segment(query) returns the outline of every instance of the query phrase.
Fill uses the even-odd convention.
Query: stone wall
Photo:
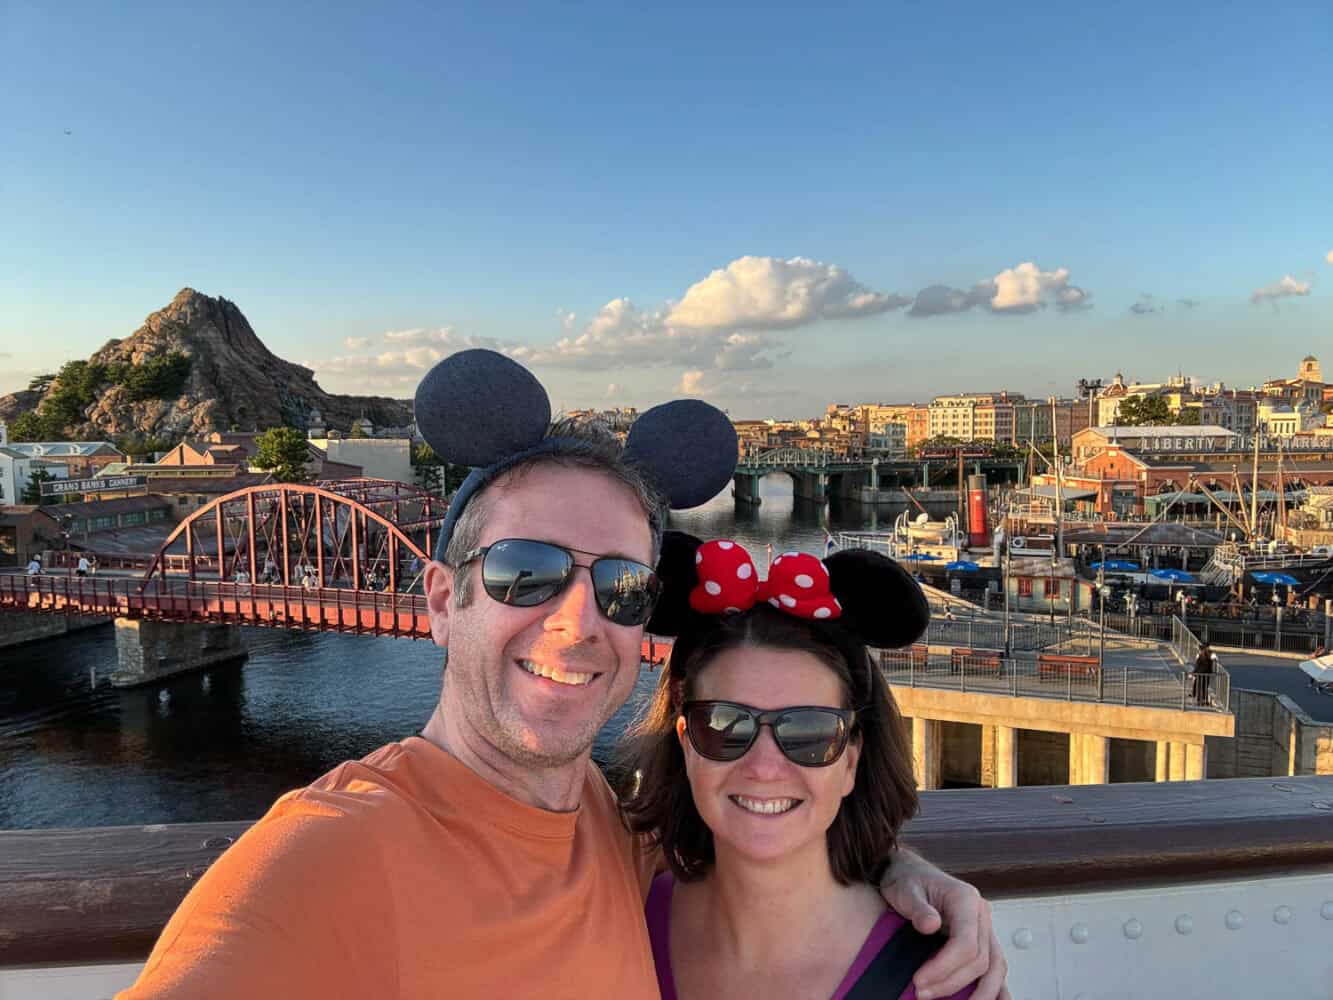
[[[982,727],[975,724],[948,722],[941,723],[942,743],[941,776],[942,787],[982,787],[981,745]]]
[[[150,683],[165,677],[245,657],[247,653],[238,627],[225,625],[187,624],[117,618],[115,622],[118,669],[111,679],[114,685],[122,687]]]
[[[1017,731],[1018,785],[1063,785],[1069,783],[1069,752],[1070,737],[1068,733],[1021,729]]]
[[[1283,776],[1321,774],[1333,774],[1333,725],[1315,722],[1286,696],[1232,688],[1230,706],[1236,720],[1235,739],[1207,737],[1208,778]]]
[[[106,617],[88,616],[69,616],[62,614],[37,614],[2,612],[0,616],[0,648],[43,639],[63,636],[69,632],[107,623],[110,619]]]

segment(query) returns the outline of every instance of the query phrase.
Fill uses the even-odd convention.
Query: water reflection
[[[421,730],[438,697],[442,658],[435,646],[419,641],[247,628],[248,661],[134,690],[115,690],[107,680],[116,667],[114,633],[106,626],[57,639],[0,650],[0,828],[119,825],[256,818],[284,791],[306,783],[345,759],[360,757],[384,743]],[[873,522],[867,510],[856,506],[821,506],[794,501],[786,476],[770,476],[761,483],[762,507],[735,509],[729,495],[672,519],[673,525],[704,537],[735,537],[763,565],[765,547],[823,552],[825,531],[866,529]],[[630,702],[613,718],[599,738],[595,752],[602,761],[650,693],[659,675],[644,671]]]

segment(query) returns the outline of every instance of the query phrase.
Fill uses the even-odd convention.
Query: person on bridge
[[[27,565],[25,573],[29,576],[34,576],[40,574],[42,570],[40,555],[34,554]]]
[[[90,562],[86,555],[81,553],[77,562],[76,573],[77,577],[84,577],[88,576],[91,566]]]
[[[639,676],[643,635],[660,589],[654,571],[667,507],[696,507],[725,488],[737,458],[736,434],[725,414],[698,400],[681,400],[648,410],[636,421],[623,446],[604,429],[551,421],[546,392],[522,366],[495,352],[469,349],[439,362],[417,390],[415,414],[420,431],[442,460],[474,467],[449,507],[424,583],[433,639],[447,651],[441,696],[421,735],[394,742],[283,797],[203,874],[164,929],[136,984],[121,994],[122,1000],[168,997],[491,997],[501,993],[560,998],[656,998],[658,991],[643,910],[648,885],[662,859],[627,830],[615,795],[590,755],[595,735],[629,697]],[[943,997],[984,973],[983,1000],[1003,995],[1004,962],[985,903],[975,890],[905,851],[886,857],[885,900],[927,934],[948,923],[950,941],[916,976],[920,997]]]

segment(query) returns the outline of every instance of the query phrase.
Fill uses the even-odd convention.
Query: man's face
[[[467,606],[431,599],[433,631],[449,651],[445,688],[445,710],[463,730],[477,736],[516,763],[548,768],[568,763],[589,751],[597,731],[631,694],[639,669],[643,628],[612,624],[597,606],[589,570],[578,567],[562,591],[545,604],[527,608],[505,605],[484,593],[479,560],[471,565]],[[546,541],[571,549],[579,567],[589,566],[594,553],[652,563],[652,544],[647,518],[630,489],[602,472],[540,465],[513,479],[503,478],[485,492],[490,508],[479,543],[481,547],[509,537]],[[440,575],[452,585],[452,575]]]

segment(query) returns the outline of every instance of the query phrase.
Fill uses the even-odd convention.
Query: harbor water
[[[108,624],[59,638],[0,649],[0,830],[255,819],[284,791],[307,783],[343,760],[359,757],[388,742],[420,731],[439,697],[442,651],[423,641],[246,628],[249,660],[126,691],[108,683],[117,665],[113,630]],[[792,499],[790,480],[778,474],[761,482],[762,506],[737,509],[728,494],[674,518],[672,525],[704,537],[732,537],[744,543],[762,567],[766,546],[824,553],[825,531],[886,529],[902,508],[870,511],[854,504],[822,508]],[[603,760],[651,691],[658,674],[643,671],[633,698],[601,733],[595,753]]]

